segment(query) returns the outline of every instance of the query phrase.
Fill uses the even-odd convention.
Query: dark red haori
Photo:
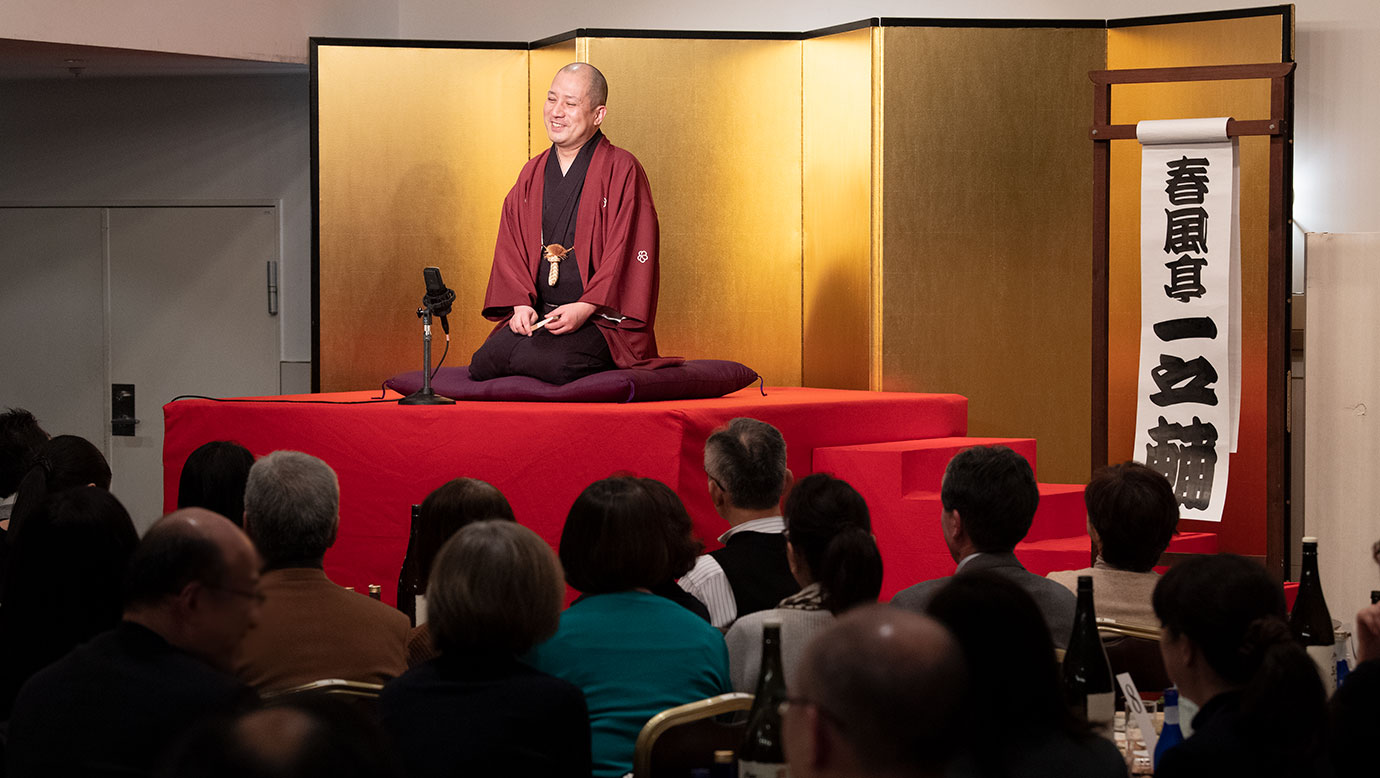
[[[682,364],[683,358],[658,355],[654,331],[659,283],[659,227],[647,177],[636,157],[602,138],[594,151],[581,191],[573,249],[584,287],[580,300],[598,306],[591,318],[600,329],[618,368],[654,368]],[[544,174],[550,147],[525,164],[516,182],[504,201],[492,269],[485,298],[483,316],[500,323],[495,331],[505,327],[515,305],[536,306],[536,283],[546,281],[549,265],[541,257]]]

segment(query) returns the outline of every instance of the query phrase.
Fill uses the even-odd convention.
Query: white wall
[[[267,61],[306,63],[309,36],[368,37],[393,37],[397,35],[398,0],[149,0],[5,0],[0,3],[0,37]]]
[[[0,201],[55,203],[90,202],[105,204],[134,200],[184,201],[245,200],[281,202],[282,252],[280,272],[283,360],[302,361],[310,359],[310,267],[309,94],[307,74],[293,75],[116,79],[84,79],[0,82]]]

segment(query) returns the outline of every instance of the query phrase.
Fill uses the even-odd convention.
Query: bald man
[[[632,153],[612,145],[599,129],[606,115],[607,83],[602,73],[587,63],[571,63],[557,72],[545,99],[544,120],[551,147],[527,162],[504,202],[483,315],[499,324],[471,359],[469,377],[480,381],[508,375],[523,375],[560,385],[597,372],[615,368],[653,368],[679,364],[684,360],[659,356],[653,330],[659,285],[659,227],[646,174]]]
[[[959,714],[967,687],[967,671],[960,647],[943,626],[928,617],[881,604],[851,610],[808,645],[783,720],[787,758],[793,778],[924,778],[943,775],[959,741]]]
[[[19,693],[10,722],[8,763],[10,776],[147,774],[155,767],[163,749],[191,725],[206,717],[248,707],[256,701],[254,692],[227,672],[238,645],[257,620],[261,597],[258,586],[260,559],[248,537],[227,519],[204,509],[184,509],[162,518],[148,530],[129,562],[122,622],[35,675]]]

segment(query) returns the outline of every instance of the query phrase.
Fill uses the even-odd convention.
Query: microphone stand
[[[420,390],[398,400],[399,405],[437,405],[454,404],[454,400],[437,395],[433,392],[431,382],[432,310],[430,306],[424,305],[417,310],[417,314],[423,321],[424,328],[423,347],[424,357],[423,384]]]

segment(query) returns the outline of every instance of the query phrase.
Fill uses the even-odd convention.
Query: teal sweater
[[[720,632],[695,614],[665,598],[643,592],[631,591],[585,597],[563,612],[557,634],[534,649],[528,661],[537,668],[580,687],[586,698],[590,719],[594,776],[598,778],[619,778],[631,771],[636,737],[649,718],[668,708],[731,691],[727,648]]]

